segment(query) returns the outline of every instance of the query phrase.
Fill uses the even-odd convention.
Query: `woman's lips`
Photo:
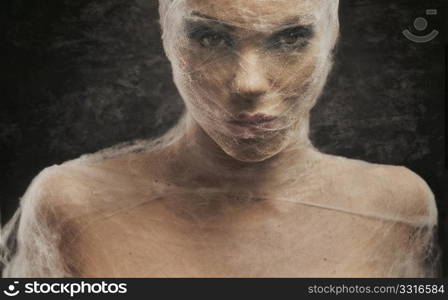
[[[259,124],[268,123],[274,121],[277,117],[259,113],[257,114],[240,113],[234,121],[241,124]]]
[[[248,114],[240,114],[236,119],[226,122],[230,131],[233,135],[247,137],[251,136],[255,136],[260,133],[271,131],[275,128],[275,122],[278,117],[261,114],[256,114],[252,115]]]

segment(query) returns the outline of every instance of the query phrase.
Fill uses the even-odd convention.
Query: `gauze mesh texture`
[[[402,167],[376,165],[360,161],[316,155],[320,161],[308,162],[307,169],[318,168],[320,172],[294,174],[293,168],[283,170],[292,177],[280,192],[230,186],[214,187],[214,183],[202,180],[198,183],[170,183],[163,180],[163,174],[149,182],[142,172],[140,156],[151,156],[177,142],[140,142],[131,147],[111,149],[46,169],[39,174],[28,189],[15,216],[2,231],[3,277],[309,277],[431,277],[437,275],[438,265],[437,248],[434,237],[437,227],[437,213],[431,191],[416,175]],[[162,162],[158,159],[151,162],[155,172]],[[369,188],[359,187],[359,182],[369,185]],[[388,172],[392,172],[399,177],[388,177]],[[179,166],[181,175],[188,171]],[[323,171],[321,164],[329,168]],[[330,188],[327,180],[333,180]],[[341,164],[347,168],[337,168]]]
[[[114,147],[45,169],[33,181],[20,201],[20,206],[13,218],[2,230],[1,248],[4,277],[433,277],[438,273],[438,253],[435,238],[437,227],[437,211],[433,194],[424,180],[403,166],[388,166],[321,153],[313,146],[308,137],[310,111],[321,93],[333,63],[333,51],[339,38],[338,0],[160,0],[160,20],[164,48],[173,68],[173,78],[187,108],[176,126],[161,138]]]

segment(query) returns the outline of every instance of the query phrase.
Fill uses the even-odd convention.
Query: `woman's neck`
[[[308,138],[308,128],[303,128],[302,133],[297,135],[295,140],[289,141],[284,149],[280,152],[262,161],[256,162],[246,162],[238,160],[224,152],[221,148],[201,127],[187,112],[184,122],[182,137],[176,142],[172,146],[173,153],[176,158],[172,163],[172,169],[179,170],[180,164],[182,169],[189,170],[188,177],[201,178],[206,181],[213,182],[218,185],[226,185],[243,186],[250,184],[253,189],[254,185],[260,186],[268,184],[269,185],[286,181],[299,172],[305,171],[306,166],[306,162],[310,160],[310,154],[314,153],[314,148]],[[309,122],[305,122],[307,126]]]

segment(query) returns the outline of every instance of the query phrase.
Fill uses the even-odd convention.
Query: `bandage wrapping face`
[[[161,138],[115,147],[46,169],[36,177],[26,192],[14,217],[2,231],[2,257],[5,277],[142,276],[241,276],[248,277],[303,276],[428,277],[437,275],[437,255],[435,239],[437,212],[433,195],[423,180],[400,167],[393,167],[396,184],[390,184],[390,173],[378,165],[321,154],[313,147],[308,138],[310,111],[321,93],[333,63],[333,53],[339,33],[338,0],[160,0],[160,19],[164,49],[172,65],[174,81],[184,101],[186,110],[176,126]],[[254,167],[248,167],[242,185],[234,184],[241,166],[219,168],[200,151],[191,151],[188,162],[181,159],[199,140],[188,137],[196,126],[231,159]],[[281,154],[282,158],[269,163],[270,176],[260,177],[259,165]],[[147,269],[138,267],[139,258],[152,263]],[[169,160],[177,172],[165,172]],[[167,211],[181,211],[178,217],[172,217]],[[143,157],[156,157],[146,166]],[[200,175],[202,170],[208,170],[210,176]],[[151,216],[143,214],[150,207]],[[413,188],[406,182],[417,182]]]

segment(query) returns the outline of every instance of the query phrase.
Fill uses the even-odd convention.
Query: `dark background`
[[[157,0],[2,0],[0,18],[2,58],[0,74],[3,87],[0,93],[0,136],[1,152],[0,197],[2,209],[2,224],[6,222],[16,208],[19,199],[32,179],[41,169],[120,142],[160,135],[175,122],[183,108],[182,103],[172,82],[169,64],[162,51],[157,16]],[[384,164],[404,165],[422,176],[432,188],[437,198],[440,220],[439,240],[444,253],[448,253],[448,206],[447,193],[448,173],[445,158],[445,100],[446,90],[444,37],[446,39],[446,0],[341,0],[341,38],[335,66],[325,93],[312,113],[312,140],[321,151]],[[406,28],[423,35],[435,28],[441,32],[438,38],[426,44],[416,44],[406,39],[401,33]],[[413,20],[419,16],[428,18],[429,28],[421,33],[412,28]],[[437,16],[425,16],[426,8],[439,9]],[[448,276],[448,258],[444,256],[444,276]]]

